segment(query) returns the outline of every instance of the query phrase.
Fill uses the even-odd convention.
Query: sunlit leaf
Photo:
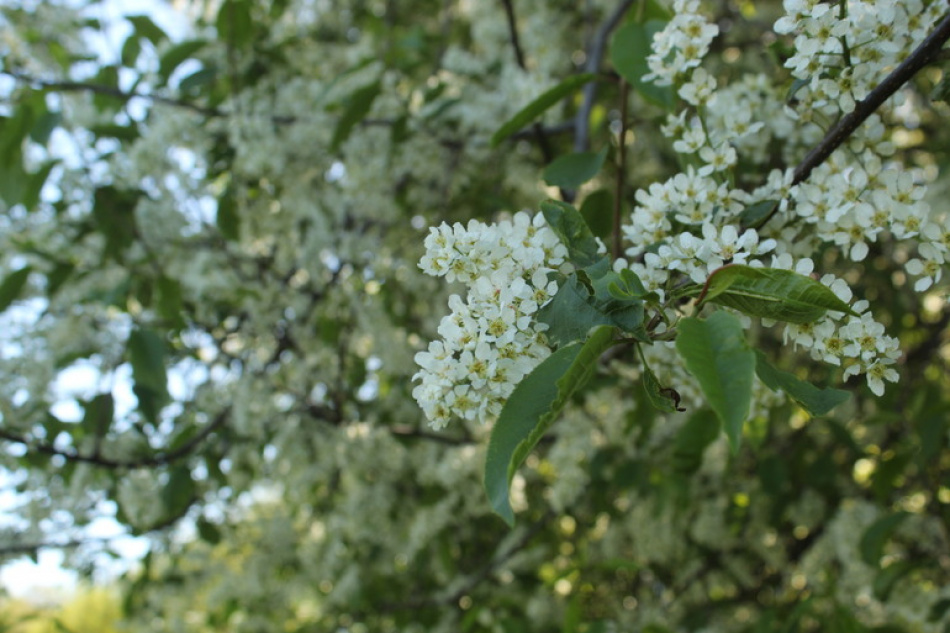
[[[699,303],[710,302],[729,307],[751,316],[802,324],[814,322],[822,317],[829,310],[853,314],[857,314],[829,288],[816,280],[789,270],[766,268],[755,268],[744,265],[733,264],[720,267],[710,275],[699,299]]]

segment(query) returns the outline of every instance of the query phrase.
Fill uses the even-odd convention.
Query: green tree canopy
[[[183,35],[172,36],[161,12],[111,17],[98,0],[11,0],[0,9],[0,467],[17,503],[0,529],[2,560],[63,547],[70,565],[88,571],[116,549],[92,527],[106,520],[149,544],[122,581],[124,618],[130,627],[156,631],[829,631],[950,631],[950,464],[946,286],[941,278],[950,250],[947,163],[946,3],[936,0],[727,0],[497,0],[195,0],[176,5]]]

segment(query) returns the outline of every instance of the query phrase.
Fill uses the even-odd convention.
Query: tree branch
[[[869,93],[865,99],[857,103],[854,110],[843,117],[830,129],[824,137],[795,168],[792,185],[800,184],[808,178],[813,170],[822,163],[856,131],[865,120],[920,70],[934,59],[940,52],[943,45],[950,37],[950,15],[949,13],[912,53]],[[758,223],[755,228],[763,226],[779,211],[778,206]]]
[[[526,66],[524,54],[520,42],[512,0],[501,0],[504,7],[508,25],[510,38],[518,66],[523,70],[526,70]]]
[[[185,109],[207,117],[216,118],[232,116],[233,112],[199,105],[191,102],[155,94],[130,91],[125,91],[111,86],[71,81],[54,81],[41,79],[24,73],[6,70],[0,70],[0,75],[6,75],[18,81],[29,84],[40,89],[61,92],[88,93],[112,98],[126,103],[135,99],[143,99],[155,103]],[[276,124],[284,125],[295,123],[298,118],[291,116],[274,115],[269,118]]]
[[[598,73],[606,49],[607,40],[612,31],[616,28],[623,16],[633,4],[635,0],[622,0],[614,10],[598,28],[591,41],[585,65],[584,72],[591,73]],[[582,104],[575,116],[575,131],[574,148],[576,152],[589,151],[589,128],[590,114],[594,104],[597,86],[596,82],[590,82],[584,87]]]
[[[625,79],[621,79],[620,84],[621,100],[620,107],[621,127],[618,142],[618,150],[617,171],[615,183],[612,231],[612,255],[616,260],[623,255],[622,241],[621,218],[622,211],[623,191],[626,173],[626,153],[627,119],[628,97],[630,88]]]
[[[206,439],[213,433],[225,424],[230,413],[230,406],[221,411],[212,422],[207,425],[198,433],[187,442],[175,450],[160,452],[152,456],[136,460],[121,460],[108,458],[97,454],[87,455],[74,450],[59,449],[48,443],[36,443],[27,438],[0,428],[0,440],[4,440],[22,445],[27,449],[51,456],[59,456],[69,461],[86,463],[103,468],[116,469],[131,469],[152,468],[171,464],[189,455]]]
[[[510,38],[514,51],[517,64],[522,71],[527,72],[526,62],[523,50],[521,45],[517,27],[517,23],[512,0],[501,0],[505,10],[509,31]],[[553,158],[553,153],[551,149],[549,141],[540,123],[535,122],[532,127],[535,138],[541,151],[544,162],[549,163]],[[567,199],[571,197],[569,192],[561,189],[562,198]]]
[[[838,121],[820,142],[795,169],[793,184],[797,184],[806,180],[814,168],[823,162],[876,110],[904,84],[935,57],[950,36],[950,14],[948,14],[910,56],[896,68],[860,102],[856,104],[855,109]]]
[[[126,91],[106,85],[69,81],[53,81],[40,79],[20,72],[5,70],[0,70],[0,74],[5,75],[22,82],[30,84],[41,89],[62,92],[83,92],[110,97],[125,102],[140,98],[165,105],[186,109],[210,117],[220,117],[227,116],[227,112],[214,108],[209,108],[185,101],[153,94],[148,94],[131,91]]]

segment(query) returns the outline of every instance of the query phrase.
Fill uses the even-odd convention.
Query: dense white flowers
[[[467,296],[452,295],[448,303],[452,312],[443,318],[438,330],[443,339],[431,342],[426,351],[417,354],[415,360],[421,369],[413,378],[421,382],[412,392],[434,428],[442,428],[454,416],[469,420],[485,421],[495,417],[517,383],[551,352],[542,333],[544,328],[533,316],[557,292],[557,284],[549,279],[549,273],[559,269],[565,262],[567,251],[539,213],[532,219],[527,213],[519,212],[512,219],[489,225],[472,220],[467,226],[443,224],[431,230],[425,241],[426,252],[420,263],[423,272],[466,284],[468,288]]]
[[[839,111],[850,112],[882,78],[882,71],[899,63],[930,31],[932,26],[945,10],[944,3],[918,0],[851,0],[837,5],[810,0],[784,0],[786,14],[776,22],[774,27],[777,34],[795,34],[795,52],[784,64],[805,86],[796,96],[824,113],[835,117]]]
[[[719,32],[719,28],[699,13],[699,0],[675,0],[673,8],[675,15],[663,30],[654,36],[653,53],[646,59],[651,72],[643,78],[648,81],[652,81],[658,85],[672,85],[682,74],[698,66],[709,49],[709,45]]]

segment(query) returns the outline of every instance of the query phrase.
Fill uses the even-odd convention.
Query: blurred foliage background
[[[614,358],[565,414],[514,482],[519,524],[511,531],[487,509],[480,482],[486,429],[470,422],[431,432],[412,398],[413,355],[433,339],[451,291],[416,268],[428,227],[444,221],[491,220],[561,194],[541,180],[545,165],[572,150],[609,148],[603,172],[574,198],[596,231],[607,239],[616,188],[618,142],[627,149],[619,203],[629,212],[637,190],[682,168],[659,129],[665,110],[638,92],[631,92],[626,136],[620,140],[621,89],[606,52],[617,23],[668,18],[663,2],[399,0],[193,0],[159,12],[111,16],[99,2],[12,0],[3,4],[0,58],[0,468],[14,504],[0,528],[2,561],[61,547],[69,564],[92,578],[102,559],[123,557],[95,527],[115,526],[147,543],[147,553],[107,590],[84,590],[63,606],[46,610],[7,601],[2,623],[10,631],[493,631],[878,631],[950,631],[950,450],[946,285],[916,294],[902,269],[907,247],[880,240],[860,267],[845,262],[832,245],[823,253],[822,272],[840,273],[904,347],[900,383],[876,399],[855,379],[851,401],[816,420],[787,403],[749,421],[742,451],[732,456],[703,411],[658,415],[642,394],[635,358]],[[945,54],[905,88],[906,105],[882,113],[900,161],[934,179],[927,195],[934,209],[947,211],[948,106],[939,93],[947,63]],[[702,5],[722,29],[705,67],[725,81],[760,72],[787,91],[792,82],[782,64],[793,42],[771,32],[782,3],[723,0]],[[489,137],[523,105],[590,63],[604,75],[588,100],[579,92],[494,149]],[[762,329],[755,334],[780,366],[822,385],[838,378]],[[776,167],[788,166],[783,147],[767,147]]]

